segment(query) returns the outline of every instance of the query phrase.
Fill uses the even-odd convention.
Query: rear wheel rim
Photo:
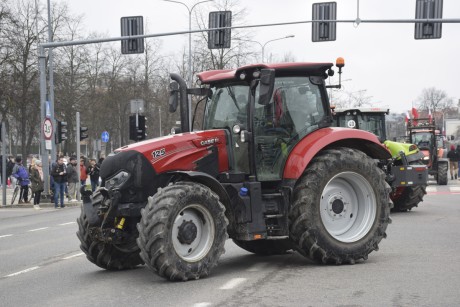
[[[341,172],[333,177],[326,185],[321,196],[320,207],[321,220],[328,233],[336,240],[347,243],[355,242],[361,239],[368,234],[376,219],[377,203],[375,193],[369,181],[359,174],[354,172]]]
[[[209,211],[201,205],[197,204],[192,204],[182,209],[175,218],[172,230],[172,240],[174,249],[177,255],[184,260],[190,262],[195,262],[204,258],[212,247],[215,235],[215,228],[213,219]]]

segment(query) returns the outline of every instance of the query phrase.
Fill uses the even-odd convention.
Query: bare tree
[[[434,87],[429,87],[431,88],[426,88],[422,90],[422,94],[418,98],[420,110],[426,111],[430,108],[433,114],[437,111],[441,111],[453,107],[453,102],[452,98],[448,97],[447,93],[443,90],[439,90]]]

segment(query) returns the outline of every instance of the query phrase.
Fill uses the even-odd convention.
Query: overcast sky
[[[312,43],[311,38],[311,24],[305,24],[251,29],[254,39],[262,43],[272,39],[292,34],[296,37],[269,43],[264,51],[266,55],[271,53],[279,57],[291,52],[297,61],[318,62],[334,62],[338,56],[344,57],[346,62],[342,79],[351,79],[343,84],[346,91],[353,92],[365,90],[367,95],[372,97],[373,106],[390,107],[392,112],[403,112],[411,108],[424,88],[433,87],[444,90],[457,103],[460,98],[459,58],[460,54],[460,24],[442,24],[442,39],[424,40],[414,40],[414,24],[361,24],[357,27],[349,23],[338,23],[337,28],[337,40],[332,42]],[[120,37],[120,17],[142,15],[149,25],[148,33],[161,33],[188,30],[188,12],[184,6],[159,0],[54,0],[68,3],[73,13],[84,15],[83,23],[86,30],[101,32],[113,37]],[[240,6],[247,9],[246,21],[248,25],[307,20],[312,20],[312,3],[324,1],[288,0],[240,0]],[[415,15],[415,0],[359,0],[360,7],[359,18],[364,19],[413,19]],[[355,19],[357,15],[357,0],[337,0],[337,19]],[[188,46],[188,35],[162,38],[162,51],[166,54]],[[444,0],[443,18],[460,18],[460,0]],[[197,5],[205,12],[215,10],[211,2]],[[199,0],[182,0],[190,7]],[[255,44],[254,49],[260,49],[259,45]]]

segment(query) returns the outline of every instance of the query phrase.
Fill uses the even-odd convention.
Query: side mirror
[[[261,105],[268,105],[269,103],[274,90],[275,70],[273,69],[262,69],[261,72],[260,80],[259,99],[258,103]]]
[[[177,82],[171,82],[169,86],[170,90],[169,105],[169,111],[170,113],[174,113],[177,109],[178,104],[179,86]]]

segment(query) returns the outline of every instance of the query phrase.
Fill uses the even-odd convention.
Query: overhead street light
[[[289,38],[293,38],[296,36],[294,35],[288,35],[286,36],[269,40],[264,43],[254,40],[240,39],[234,39],[237,40],[242,41],[253,42],[259,44],[261,48],[261,62],[264,63],[265,57],[264,59],[265,48],[267,44],[274,41],[281,40]],[[167,0],[163,0],[165,1]]]
[[[198,5],[202,3],[214,1],[215,0],[206,0],[195,3],[194,5],[190,7],[184,3],[180,1],[170,0],[164,0],[162,1],[168,2],[177,3],[182,5],[186,7],[189,13],[189,31],[191,31],[191,27],[192,13],[193,9]],[[188,86],[191,87],[192,85],[192,56],[191,37],[191,33],[189,33],[189,46],[188,67],[189,70],[188,75]],[[189,116],[189,128],[191,132],[192,121],[191,108],[191,99],[188,100]]]

